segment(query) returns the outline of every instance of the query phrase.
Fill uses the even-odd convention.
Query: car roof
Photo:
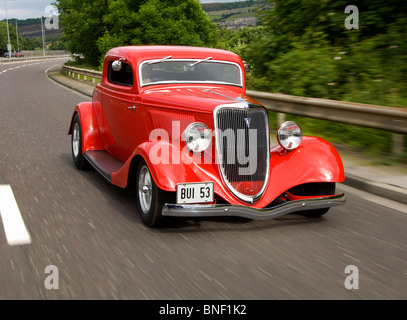
[[[124,58],[132,62],[136,65],[145,60],[160,59],[171,55],[171,59],[204,59],[210,57],[214,60],[223,60],[235,62],[239,64],[242,64],[240,57],[234,53],[224,50],[204,47],[182,46],[152,45],[143,45],[141,46],[126,46],[113,48],[107,52],[106,57],[111,56],[120,58]]]

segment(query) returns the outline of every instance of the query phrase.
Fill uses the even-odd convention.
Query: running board
[[[116,172],[121,169],[124,164],[125,163],[114,157],[105,150],[92,150],[84,152],[85,159],[104,177],[111,183],[111,177],[112,173]]]

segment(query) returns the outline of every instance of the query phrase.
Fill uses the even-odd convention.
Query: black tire
[[[79,115],[76,113],[72,122],[71,146],[73,161],[76,167],[81,170],[84,170],[88,168],[88,163],[82,153],[82,132],[80,120]]]
[[[137,207],[142,221],[146,226],[151,227],[158,227],[162,225],[164,221],[162,214],[162,209],[166,199],[167,199],[166,194],[164,191],[158,188],[152,177],[149,169],[147,165],[144,160],[141,160],[138,166],[135,184],[136,190],[136,197]]]
[[[302,192],[304,193],[303,195],[317,196],[320,195],[331,195],[335,194],[335,191],[336,187],[335,183],[309,183],[311,184],[307,184]],[[320,217],[328,212],[330,208],[320,208],[322,209],[307,210],[299,212],[303,216],[312,218],[316,218]]]

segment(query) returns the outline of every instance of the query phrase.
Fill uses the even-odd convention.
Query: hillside
[[[35,19],[17,20],[18,30],[18,35],[24,38],[42,37],[41,22],[41,18]],[[47,40],[50,38],[54,39],[59,38],[62,34],[62,29],[45,29],[45,35]],[[8,22],[14,26],[16,25],[16,19],[10,19]]]
[[[245,1],[240,1],[225,3],[212,3],[202,4],[202,8],[209,16],[213,22],[216,22],[219,27],[225,27],[229,29],[236,29],[242,27],[258,25],[257,13],[261,11],[270,9],[273,6],[266,0],[249,0]]]
[[[202,4],[202,7],[204,11],[208,12],[226,10],[231,10],[235,9],[242,8],[250,7],[254,5],[263,5],[268,4],[268,0],[246,0],[246,1],[224,2],[220,2],[206,3]]]

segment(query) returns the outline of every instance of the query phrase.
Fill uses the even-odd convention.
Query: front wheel
[[[141,219],[146,226],[151,227],[157,227],[161,224],[163,219],[162,214],[162,210],[165,200],[165,192],[158,188],[154,181],[152,177],[149,169],[145,161],[141,161],[138,166],[137,173],[136,185],[137,205]]]
[[[72,125],[71,145],[73,162],[78,169],[83,170],[87,168],[88,167],[88,163],[82,153],[82,132],[80,120],[78,113],[76,113],[73,120]]]
[[[300,186],[300,191],[301,195],[308,195],[312,196],[325,195],[333,195],[335,194],[335,190],[336,188],[335,183],[311,183]],[[319,209],[307,210],[299,212],[302,215],[307,217],[316,218],[321,216],[328,212],[330,208],[323,208]]]

